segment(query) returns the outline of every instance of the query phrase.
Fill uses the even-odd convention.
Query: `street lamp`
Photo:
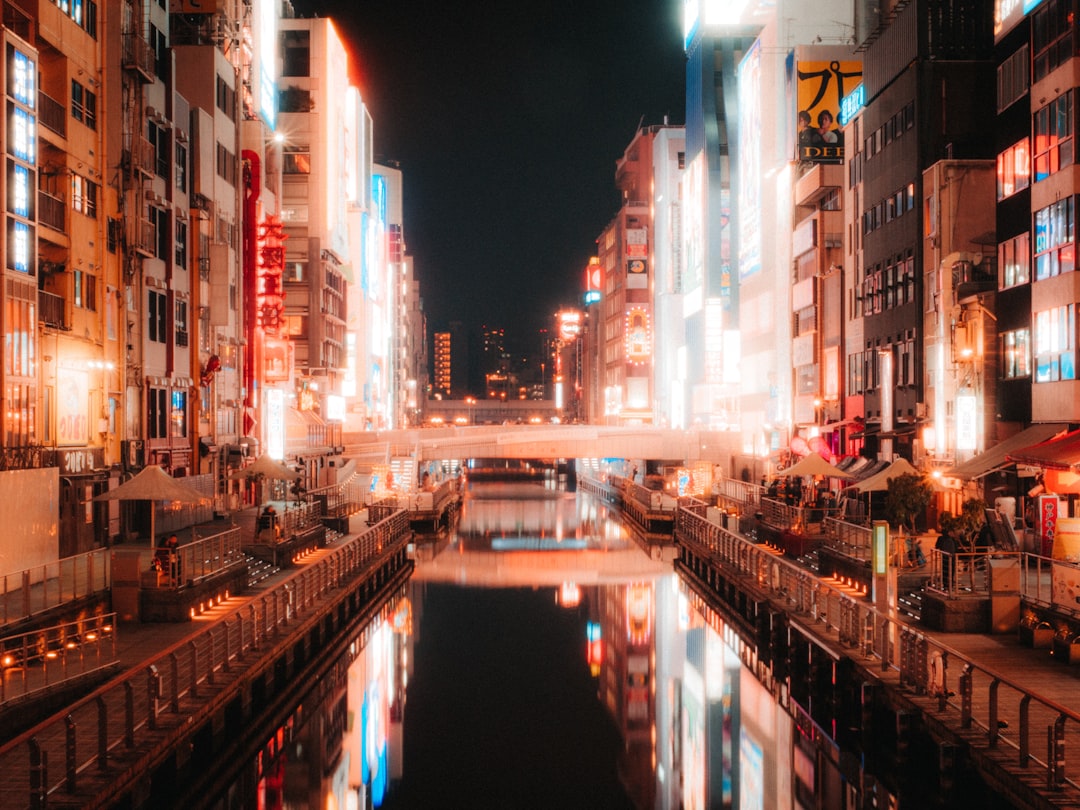
[[[473,407],[476,403],[475,397],[469,396],[465,398],[465,401],[468,406],[468,421],[470,425],[473,424]]]

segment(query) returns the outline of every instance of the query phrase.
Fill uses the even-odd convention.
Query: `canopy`
[[[852,476],[827,461],[817,453],[811,453],[801,459],[792,466],[780,471],[781,475],[798,476],[827,476],[841,478],[851,478]]]
[[[192,487],[171,476],[159,466],[152,465],[145,468],[132,478],[106,493],[96,496],[95,500],[128,500],[177,501],[184,503],[197,504],[210,499]]]
[[[300,477],[300,473],[292,469],[264,454],[260,456],[254,463],[231,474],[229,479],[253,478],[260,476],[270,479],[283,480],[295,480]]]
[[[977,479],[1011,464],[1008,456],[1032,445],[1044,442],[1062,431],[1062,425],[1046,423],[1033,425],[994,445],[983,452],[943,472],[943,476],[971,480]]]
[[[1071,470],[1080,467],[1080,429],[1067,434],[1061,437],[1020,449],[1007,455],[1010,461],[1033,465],[1049,469],[1064,470]]]
[[[163,501],[196,504],[211,500],[192,487],[173,477],[158,466],[152,465],[145,468],[132,478],[112,490],[95,497],[95,500]],[[155,539],[154,524],[154,510],[151,506],[150,515],[150,539],[152,545]]]
[[[857,481],[849,485],[849,489],[856,488],[863,492],[883,491],[887,489],[889,480],[905,474],[921,474],[910,463],[903,458],[899,458],[883,470],[863,480]]]

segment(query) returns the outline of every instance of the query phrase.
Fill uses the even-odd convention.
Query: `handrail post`
[[[130,680],[125,680],[123,684],[124,688],[125,714],[125,733],[124,737],[127,748],[131,749],[135,747],[135,743],[134,728],[135,724],[134,709],[134,687]]]
[[[169,654],[170,678],[171,682],[170,699],[170,711],[173,713],[179,713],[179,666],[177,653],[173,652]]]
[[[98,718],[98,752],[97,757],[99,771],[108,771],[108,709],[103,695],[99,695],[96,699],[97,712]]]
[[[148,705],[147,724],[148,728],[153,731],[157,729],[158,702],[161,694],[161,685],[160,676],[157,667],[152,664],[146,667]]]
[[[41,750],[41,747],[36,738],[31,738],[28,742],[30,750],[30,764],[29,768],[30,784],[30,806],[32,810],[44,810],[46,805],[47,785],[47,752]]]
[[[1027,692],[1021,699],[1019,707],[1019,767],[1026,768],[1030,760],[1030,707],[1031,695]]]
[[[64,719],[65,729],[65,790],[69,793],[75,793],[77,786],[76,747],[76,725],[71,714],[67,714]]]

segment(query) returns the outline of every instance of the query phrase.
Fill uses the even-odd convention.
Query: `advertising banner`
[[[798,134],[797,138],[798,160],[816,163],[843,163],[844,157],[843,133],[837,123],[841,102],[852,89],[862,81],[862,63],[858,61],[833,61],[799,61],[797,67]]]

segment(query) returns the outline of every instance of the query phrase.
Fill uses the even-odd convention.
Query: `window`
[[[147,338],[152,342],[165,343],[167,339],[167,300],[165,294],[151,289],[148,293],[148,309]]]
[[[310,32],[305,30],[282,31],[282,77],[304,77],[310,74]]]
[[[187,436],[187,391],[180,389],[176,389],[171,392],[171,405],[170,412],[171,434],[174,437],[181,438]]]
[[[232,121],[236,121],[236,90],[223,78],[217,75],[216,80],[216,106]]]
[[[169,237],[171,233],[169,226],[169,212],[163,208],[155,206],[149,206],[149,219],[154,225],[156,238],[155,247],[155,257],[166,261],[170,256],[171,245]]]
[[[175,231],[174,260],[177,267],[187,269],[188,264],[187,260],[188,252],[188,223],[177,217]]]
[[[309,147],[305,146],[303,147],[286,147],[283,151],[283,174],[309,174],[311,170],[310,156]]]
[[[1043,78],[1056,68],[1073,57],[1075,50],[1074,0],[1049,0],[1032,15],[1032,49],[1034,53],[1033,81],[1037,81]]]
[[[1031,157],[1027,139],[1025,138],[999,154],[997,160],[997,200],[1002,200],[1028,187],[1030,183]]]
[[[72,192],[71,197],[73,210],[81,213],[91,218],[96,218],[97,207],[98,185],[78,175],[72,174]]]
[[[1030,330],[1025,328],[1004,332],[1001,337],[1002,374],[1005,379],[1013,379],[1029,377],[1031,373],[1031,342]]]
[[[188,346],[188,303],[184,300],[176,300],[174,308],[174,316],[175,340],[176,345],[180,347],[184,347]]]
[[[1034,153],[1035,183],[1043,180],[1059,170],[1072,165],[1074,161],[1073,120],[1074,113],[1073,90],[1069,90],[1037,111],[1034,116]]]
[[[148,404],[147,423],[148,437],[154,439],[168,438],[169,415],[168,406],[168,389],[152,387],[148,391],[147,400]]]
[[[1073,270],[1075,265],[1075,198],[1068,197],[1034,213],[1036,280],[1042,280]]]
[[[116,254],[123,239],[123,224],[121,220],[117,219],[109,218],[107,228],[107,251],[113,254]]]
[[[1035,381],[1039,383],[1075,379],[1075,352],[1076,340],[1074,306],[1071,304],[1035,313]]]
[[[1027,42],[997,67],[997,109],[999,113],[1021,98],[1028,92],[1030,81],[1030,54]]]
[[[235,186],[237,181],[237,165],[236,156],[222,144],[219,142],[216,147],[217,155],[216,168],[218,176]]]
[[[77,81],[72,80],[71,87],[71,113],[73,118],[83,123],[90,129],[96,129],[96,95]]]
[[[1030,279],[1030,241],[1028,233],[1023,233],[998,245],[999,289],[1006,289],[1029,283]]]
[[[170,133],[168,129],[160,126],[155,121],[148,121],[147,137],[155,152],[155,173],[164,179],[168,178],[169,168],[169,149]]]
[[[97,7],[93,0],[52,0],[53,4],[84,30],[96,39],[97,16]]]
[[[177,140],[175,147],[174,173],[176,189],[182,192],[187,192],[187,146]]]
[[[97,296],[96,289],[96,276],[76,269],[73,273],[73,305],[90,311],[97,311],[96,300]]]
[[[157,78],[165,82],[169,81],[170,54],[167,35],[163,32],[158,30],[154,25],[150,25],[150,32],[149,43],[152,48],[155,55],[155,73]]]

